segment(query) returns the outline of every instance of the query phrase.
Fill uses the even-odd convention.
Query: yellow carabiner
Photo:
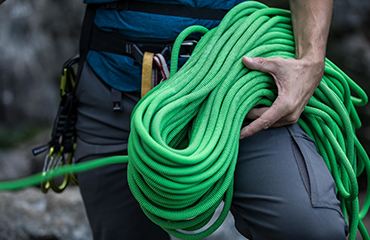
[[[43,193],[47,193],[50,187],[50,185],[49,181],[44,182],[43,180],[40,184],[40,188]],[[43,171],[42,176],[45,176],[46,174],[46,172],[44,172]]]
[[[50,186],[53,190],[53,191],[57,193],[61,193],[67,186],[69,182],[69,174],[65,174],[64,176],[63,174],[63,179],[62,183],[58,185],[56,184],[54,179],[51,179],[49,180]],[[64,153],[64,147],[62,146],[59,151],[59,152],[54,154],[55,158],[51,167],[52,170],[58,168],[58,167],[63,165]]]
[[[65,68],[63,69],[63,73],[61,79],[60,92],[61,96],[63,96],[67,93],[72,92],[72,90],[75,84],[75,75],[74,71],[72,67],[68,67],[70,68]]]
[[[69,69],[65,68],[63,70],[62,78],[61,76],[60,92],[61,96],[64,96],[66,94],[67,78],[68,74],[68,70]]]

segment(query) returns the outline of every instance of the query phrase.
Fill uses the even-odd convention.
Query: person
[[[335,184],[323,160],[318,153],[313,142],[296,122],[320,81],[323,75],[326,44],[329,30],[333,5],[333,0],[290,0],[296,52],[296,59],[268,58],[253,58],[243,57],[242,62],[249,68],[269,73],[274,77],[278,90],[278,97],[270,108],[256,108],[251,110],[240,133],[240,146],[238,160],[235,172],[235,181],[232,211],[238,231],[248,239],[317,239],[334,240],[346,239],[347,226],[335,194]],[[78,100],[77,135],[77,145],[75,156],[78,162],[84,162],[103,157],[127,154],[127,142],[130,130],[130,116],[135,104],[141,99],[141,65],[137,57],[125,53],[119,54],[93,47],[88,50],[86,59],[81,66],[79,83],[75,92]],[[170,239],[169,235],[145,216],[130,192],[127,182],[127,164],[115,164],[78,174],[79,186],[93,234],[95,240],[134,239],[142,240],[147,239]],[[93,20],[95,31],[106,33],[136,42],[145,48],[148,42],[166,45],[170,42],[186,27],[195,24],[202,25],[210,29],[218,25],[221,19],[203,18],[153,13],[147,8],[141,11],[140,7],[164,4],[199,9],[204,9],[204,13],[214,10],[230,9],[243,0],[203,0],[133,1],[139,9],[120,9],[109,4],[102,7],[106,0],[84,0],[88,5],[97,6]],[[161,52],[161,48],[152,50],[149,46],[149,51]],[[88,40],[95,41],[94,33]]]

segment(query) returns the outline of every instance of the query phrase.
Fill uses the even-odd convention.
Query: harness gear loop
[[[149,52],[145,52],[143,57],[142,68],[142,82],[141,93],[141,97],[143,97],[151,90],[152,86],[152,79],[154,75],[153,72],[153,59],[154,53]]]

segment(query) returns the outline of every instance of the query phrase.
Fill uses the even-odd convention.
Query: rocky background
[[[48,142],[52,124],[59,102],[59,86],[61,66],[69,58],[78,52],[78,39],[84,8],[81,0],[7,0],[0,7],[0,181],[15,179],[31,175],[42,170],[43,156],[33,158],[31,148]],[[0,192],[0,239],[27,239],[60,240],[65,239],[88,240],[92,239],[79,193],[77,187],[70,187],[61,194],[49,193],[45,195],[37,187],[13,192]],[[336,0],[335,5],[332,26],[329,38],[327,56],[370,94],[370,1],[354,0]],[[370,105],[358,109],[363,125],[357,136],[370,154]],[[233,220],[230,216],[224,226],[207,239],[244,239],[232,228]],[[264,0],[269,6],[287,7],[287,1]],[[367,187],[363,176],[360,182],[361,189]],[[370,224],[366,222],[366,227],[370,228]]]

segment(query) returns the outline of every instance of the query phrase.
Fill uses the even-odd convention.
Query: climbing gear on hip
[[[144,55],[142,65],[142,78],[141,97],[144,97],[149,91],[160,83],[169,78],[170,74],[169,68],[167,64],[167,62],[165,58],[162,54],[158,53],[156,54],[149,52],[145,52]],[[162,78],[161,80],[158,79],[159,73],[160,71]]]
[[[49,151],[45,158],[43,170],[44,175],[48,172],[57,168],[63,165],[69,165],[74,164],[74,158],[73,156],[75,148],[75,125],[77,116],[76,101],[74,93],[74,87],[76,83],[75,78],[75,73],[73,67],[73,65],[79,61],[79,57],[74,57],[66,62],[63,66],[60,89],[60,93],[61,99],[57,115],[55,119],[50,141],[46,145],[33,149],[33,153],[35,156],[49,149]],[[50,187],[56,192],[60,193],[66,188],[69,182],[77,186],[77,180],[73,173],[64,175],[64,181],[59,186],[51,179],[41,184],[41,189],[45,194]]]

